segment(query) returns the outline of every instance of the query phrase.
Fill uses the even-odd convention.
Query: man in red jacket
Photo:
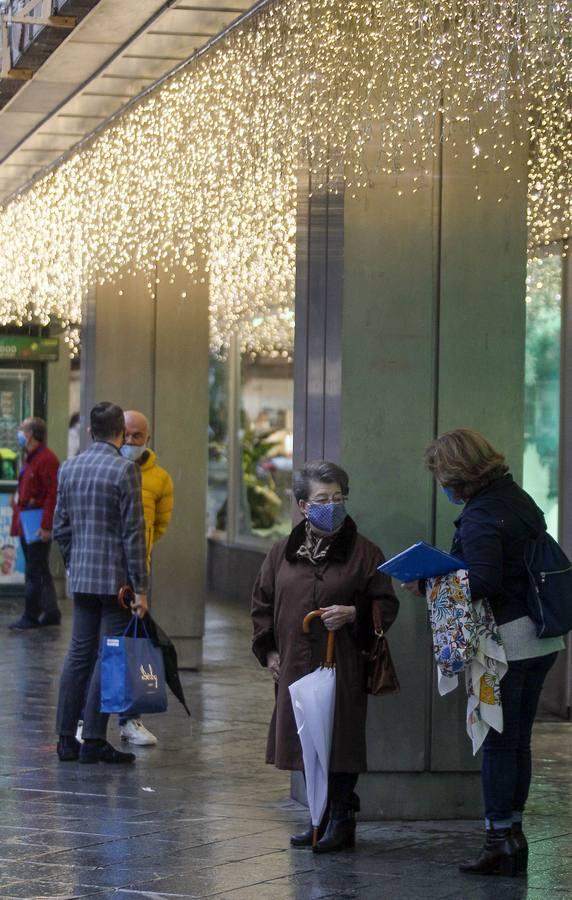
[[[54,585],[49,566],[49,559],[52,537],[53,518],[57,494],[57,476],[59,465],[58,457],[46,446],[46,423],[42,418],[30,417],[23,421],[18,432],[18,442],[23,452],[24,461],[20,471],[18,489],[14,499],[11,534],[20,538],[26,561],[25,576],[25,608],[23,616],[8,627],[13,630],[25,630],[42,626],[59,625],[61,617]],[[22,510],[41,509],[43,513],[37,540],[27,542],[24,536],[20,518]]]

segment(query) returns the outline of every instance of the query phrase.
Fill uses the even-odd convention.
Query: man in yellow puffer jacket
[[[153,546],[166,532],[171,520],[174,501],[174,488],[172,479],[168,472],[157,463],[157,455],[149,447],[151,437],[148,419],[139,411],[126,411],[124,415],[125,419],[125,443],[121,450],[122,455],[140,465],[142,480],[142,493],[146,528],[147,560],[150,567]],[[120,731],[122,740],[142,746],[157,744],[157,738],[143,726],[139,717],[127,719],[120,719]]]

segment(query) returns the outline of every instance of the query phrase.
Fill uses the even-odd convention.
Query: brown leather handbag
[[[385,635],[378,607],[374,602],[372,606],[372,615],[374,630],[374,635],[370,649],[366,654],[367,658],[367,678],[366,687],[367,693],[377,696],[386,694],[399,692],[400,686],[397,674],[391,656],[387,639]]]

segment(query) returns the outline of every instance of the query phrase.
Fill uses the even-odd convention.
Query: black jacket
[[[527,598],[529,583],[524,561],[524,552],[527,541],[544,526],[543,514],[529,495],[516,484],[511,475],[507,474],[493,481],[467,502],[461,514],[455,522],[456,531],[451,552],[462,558],[468,566],[471,595],[473,599],[489,598],[498,625],[528,615]]]

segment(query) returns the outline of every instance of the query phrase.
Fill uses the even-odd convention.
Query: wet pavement
[[[248,618],[242,610],[212,604],[208,611],[204,671],[183,676],[193,715],[191,723],[174,699],[167,714],[146,719],[161,741],[155,749],[136,748],[137,764],[127,769],[57,762],[53,726],[58,678],[69,631],[69,617],[62,628],[12,634],[5,627],[14,616],[5,600],[0,602],[0,898],[161,898],[214,897],[224,900],[313,900],[352,898],[359,900],[550,900],[572,896],[572,724],[553,721],[536,725],[536,775],[527,827],[532,852],[528,879],[475,878],[458,874],[455,863],[480,844],[480,826],[478,822],[360,823],[356,850],[322,857],[288,847],[288,835],[308,820],[303,808],[289,799],[289,777],[262,763],[272,692],[268,677],[249,652]],[[110,730],[110,739],[119,747],[116,721]]]

